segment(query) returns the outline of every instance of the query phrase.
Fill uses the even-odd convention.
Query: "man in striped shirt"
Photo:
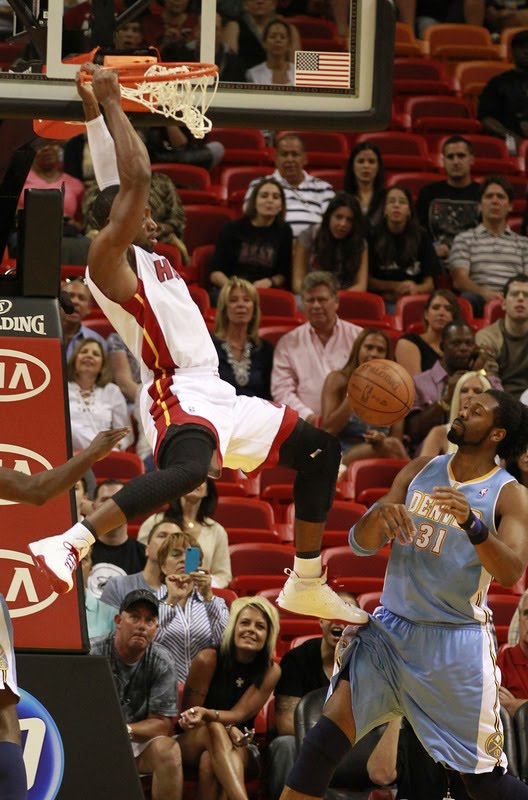
[[[511,185],[502,176],[490,176],[483,181],[480,193],[479,206],[482,222],[475,228],[461,233],[455,237],[450,254],[449,263],[454,287],[472,303],[474,315],[481,318],[485,301],[496,298],[502,298],[502,289],[507,280],[519,273],[528,274],[528,238],[516,234],[508,227],[507,218],[512,209],[513,193]]]
[[[276,164],[277,168],[271,176],[282,185],[286,199],[286,221],[291,225],[294,238],[298,237],[302,231],[309,227],[320,223],[324,212],[335,192],[330,184],[307,173],[304,168],[307,162],[307,156],[303,140],[296,134],[287,133],[278,138],[276,152]],[[250,183],[244,201],[245,206],[253,188],[262,178],[258,178]]]

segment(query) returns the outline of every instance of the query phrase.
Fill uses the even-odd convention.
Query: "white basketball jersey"
[[[201,313],[191,297],[185,282],[166,258],[133,245],[138,283],[134,296],[122,304],[111,301],[103,294],[90,277],[89,267],[86,272],[87,283],[96,301],[106,316],[140,364],[143,384],[150,384],[154,378],[161,379],[168,377],[181,368],[210,367],[213,374],[218,373],[218,360],[216,351]]]

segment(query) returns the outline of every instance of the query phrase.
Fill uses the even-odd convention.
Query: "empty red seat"
[[[498,643],[501,644],[507,641],[508,629],[514,614],[516,613],[520,598],[516,595],[506,594],[489,594],[487,599],[489,607],[493,613],[493,620],[497,636]]]
[[[456,134],[475,133],[481,131],[481,122],[476,119],[470,102],[463,98],[443,95],[430,95],[424,96],[408,97],[403,104],[403,111],[407,118],[407,123],[409,130],[422,133],[440,132],[450,134]]]
[[[393,83],[393,91],[397,111],[401,109],[401,98],[407,95],[434,94],[448,94],[453,92],[453,85],[442,63],[436,60],[425,58],[405,58],[401,57],[394,60]]]
[[[273,543],[279,541],[272,509],[269,504],[257,498],[249,497],[222,496],[218,498],[218,503],[215,513],[215,518],[227,531],[230,544],[250,542],[266,542]]]
[[[322,551],[322,560],[324,567],[328,569],[328,581],[336,591],[348,591],[357,595],[367,592],[382,590],[390,549],[386,547],[369,557],[361,557],[353,553],[349,546],[340,546],[326,549]]]
[[[373,458],[355,460],[350,464],[347,471],[347,482],[349,483],[351,494],[356,503],[364,503],[364,493],[374,488],[390,488],[394,479],[398,473],[409,461],[402,459]]]
[[[285,581],[284,569],[293,567],[295,548],[279,543],[260,543],[257,548],[251,543],[241,543],[229,546],[233,579],[230,587],[235,590],[239,596],[254,594],[261,590],[275,586],[280,588]]]
[[[225,151],[222,162],[223,166],[240,164],[257,165],[273,164],[272,151],[267,146],[262,132],[258,129],[242,128],[235,129],[214,127],[208,137],[209,141],[219,141],[224,145]]]
[[[235,216],[231,210],[220,206],[204,205],[186,205],[185,210],[187,219],[184,237],[184,241],[191,256],[193,252],[197,247],[209,244],[215,244],[220,230]]]
[[[265,326],[259,327],[259,336],[269,342],[275,347],[280,338],[286,333],[294,329],[298,325],[294,320],[289,324],[284,324],[272,325],[266,324]]]
[[[397,57],[423,57],[425,53],[424,43],[416,38],[413,30],[411,26],[402,22],[397,22],[395,28],[395,42],[394,55]]]
[[[429,50],[430,57],[455,62],[466,60],[500,60],[502,55],[499,47],[493,44],[489,30],[481,26],[464,23],[443,23],[429,26],[424,33],[424,41]]]
[[[359,595],[357,599],[360,607],[361,608],[371,614],[380,604],[381,592],[376,591],[374,592],[367,592]]]
[[[385,307],[383,299],[380,295],[369,292],[351,291],[338,290],[339,308],[339,317],[346,320],[365,319],[372,320],[373,327],[377,322],[386,320]]]
[[[250,183],[254,180],[257,180],[269,176],[273,171],[269,166],[247,165],[245,166],[234,166],[223,168],[220,177],[220,192],[222,197],[231,205],[231,201],[234,195],[242,194],[242,200]]]
[[[432,165],[426,141],[423,136],[417,133],[390,131],[384,131],[365,134],[360,134],[357,138],[357,142],[369,141],[377,145],[381,152],[385,169],[401,172],[405,170],[422,171],[429,171]]]
[[[366,505],[346,500],[334,500],[333,505],[329,512],[323,535],[322,544],[322,548],[330,548],[338,546],[344,546],[348,544],[348,537],[350,528],[368,511]],[[285,526],[289,529],[290,534],[288,540],[283,536],[284,541],[293,541],[293,529],[295,514],[295,509],[292,502],[288,507],[286,515],[286,522]]]
[[[424,172],[410,171],[408,172],[394,173],[387,177],[386,186],[388,188],[395,184],[401,184],[407,188],[411,193],[415,202],[419,192],[424,186],[442,179],[440,174],[432,172]]]

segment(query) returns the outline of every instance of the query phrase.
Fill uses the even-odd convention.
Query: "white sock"
[[[294,571],[299,577],[308,578],[313,578],[320,577],[322,573],[322,568],[321,557],[320,555],[314,558],[302,558],[295,556],[294,559]]]
[[[82,523],[78,522],[73,527],[63,534],[63,539],[76,548],[79,552],[79,559],[82,559],[88,551],[91,545],[95,542],[95,538],[88,529]]]

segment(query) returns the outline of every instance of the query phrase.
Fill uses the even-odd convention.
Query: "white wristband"
[[[87,135],[90,152],[92,159],[96,179],[100,190],[112,185],[119,185],[120,181],[117,163],[114,141],[107,127],[102,114],[94,119],[86,122]]]

